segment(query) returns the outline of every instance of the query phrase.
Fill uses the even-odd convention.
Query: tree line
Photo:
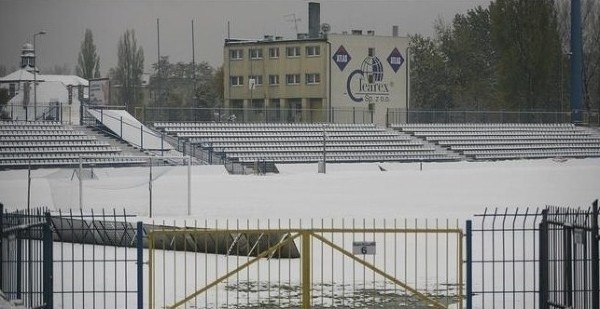
[[[570,111],[570,76],[570,0],[492,0],[488,7],[477,6],[463,14],[457,14],[450,23],[439,19],[434,22],[434,37],[426,37],[418,34],[409,36],[410,42],[411,108],[427,110],[499,110]],[[223,67],[215,69],[205,62],[198,63],[184,62],[171,63],[166,55],[153,64],[148,86],[150,97],[145,100],[149,105],[179,107],[212,107],[219,104],[223,95]],[[138,46],[134,30],[127,30],[120,38],[118,44],[118,65],[108,71],[113,85],[118,88],[115,104],[127,106],[130,111],[143,103],[143,93],[141,89],[144,64],[144,55],[142,47]],[[584,62],[584,110],[600,109],[600,2],[596,0],[582,0],[582,15]],[[87,29],[81,46],[76,71],[77,75],[87,79],[99,77],[100,60],[95,47],[91,30]]]
[[[222,97],[222,78],[223,80],[222,69],[215,69],[206,62],[202,62],[197,64],[180,62],[174,64],[169,62],[169,56],[163,56],[158,63],[152,64],[152,70],[147,87],[147,92],[142,91],[142,86],[144,70],[144,55],[143,48],[137,45],[137,41],[134,30],[126,30],[119,39],[117,51],[117,66],[108,70],[108,76],[111,80],[112,90],[117,94],[111,97],[116,101],[111,104],[124,106],[131,113],[145,101],[148,105],[176,107],[213,107]],[[93,35],[91,29],[86,29],[78,57],[76,72],[78,76],[87,79],[100,78],[100,59],[93,41]],[[144,99],[144,93],[150,97]]]
[[[433,37],[410,35],[411,98],[410,103],[412,109],[437,110],[520,110],[543,111],[570,111],[570,77],[570,0],[541,0],[531,1],[509,0],[493,0],[487,8],[479,6],[463,14],[457,14],[449,24],[438,18],[435,23]],[[584,110],[600,109],[600,3],[596,0],[582,0],[582,17],[584,60]]]

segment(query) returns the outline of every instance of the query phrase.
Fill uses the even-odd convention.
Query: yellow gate
[[[327,307],[446,308],[453,303],[462,309],[463,293],[462,245],[463,231],[458,228],[438,228],[437,220],[434,228],[426,228],[408,227],[406,219],[402,228],[396,228],[398,222],[394,220],[393,227],[374,227],[366,227],[356,228],[354,221],[351,228],[324,228],[321,221],[321,228],[278,228],[154,230],[148,233],[149,248],[148,267],[148,308],[298,308]]]

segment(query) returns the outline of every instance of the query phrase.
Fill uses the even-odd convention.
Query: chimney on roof
[[[309,7],[308,26],[309,26],[308,30],[309,38],[318,38],[320,35],[320,4],[316,2],[310,2],[308,3]]]
[[[398,25],[393,25],[392,28],[392,36],[394,37],[398,37],[399,28]]]

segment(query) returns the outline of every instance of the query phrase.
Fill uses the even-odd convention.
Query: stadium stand
[[[0,121],[0,169],[14,169],[32,167],[65,167],[78,165],[81,157],[85,157],[85,162],[100,166],[124,166],[144,163],[140,160],[123,156],[120,149],[104,142],[98,141],[95,137],[76,130],[59,122],[39,121],[32,122],[16,121]]]
[[[323,145],[326,145],[326,161],[331,162],[371,162],[394,161],[402,162],[425,161],[443,161],[458,160],[459,156],[435,147],[429,143],[418,140],[406,134],[378,127],[372,124],[348,124],[240,123],[189,123],[161,122],[153,124],[155,128],[180,139],[198,146],[202,149],[218,154],[230,160],[246,163],[265,161],[276,163],[306,163],[317,162],[323,159]]]
[[[444,124],[436,123],[426,124],[420,123],[418,124],[394,124],[390,127],[396,130],[410,134],[425,141],[434,143],[449,150],[459,153],[470,160],[534,159],[549,158],[573,158],[600,157],[600,133],[589,128],[576,126],[571,124],[480,124],[464,123]]]

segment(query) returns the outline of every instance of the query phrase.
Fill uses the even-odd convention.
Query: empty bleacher
[[[600,157],[600,135],[595,131],[585,127],[580,127],[570,124],[473,124],[469,123],[431,124],[392,124],[393,129],[410,134],[421,139],[438,145],[461,154],[471,160],[533,159],[552,158],[573,158]]]
[[[258,161],[265,161],[277,163],[306,163],[317,162],[323,159],[323,145],[325,144],[327,162],[371,162],[394,161],[404,162],[423,161],[439,161],[458,160],[457,155],[436,148],[430,144],[413,138],[409,135],[378,127],[372,124],[315,124],[271,123],[188,123],[163,122],[154,124],[155,128],[173,136],[229,159],[244,163],[252,163]]]
[[[98,141],[95,137],[76,130],[59,122],[39,121],[34,122],[14,121],[0,121],[0,169],[14,169],[32,167],[65,167],[78,165],[81,157],[85,157],[85,163],[100,166],[120,166],[144,163],[138,159],[123,156],[120,149],[104,142]]]

